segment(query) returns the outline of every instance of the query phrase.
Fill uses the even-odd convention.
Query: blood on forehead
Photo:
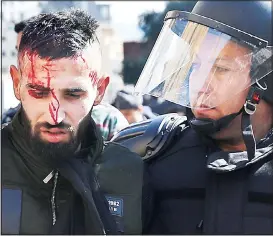
[[[59,73],[63,71],[73,74],[79,74],[85,77],[85,76],[90,78],[93,86],[95,85],[99,78],[98,72],[97,68],[93,68],[93,67],[87,57],[83,54],[76,55],[70,58],[63,58],[55,60],[51,60],[50,58],[40,58],[38,54],[34,52],[26,51],[20,55],[19,60],[19,64],[23,77],[27,78],[27,83],[37,84],[38,85],[42,85],[46,87],[50,87],[50,83],[51,79],[55,77]]]
[[[42,86],[50,89],[50,93],[53,100],[49,103],[48,110],[52,119],[55,124],[58,124],[58,112],[60,107],[60,103],[54,91],[54,89],[50,88],[50,84],[52,77],[49,72],[53,70],[54,65],[50,59],[48,58],[41,60],[37,54],[38,53],[27,52],[26,51],[22,56],[26,58],[20,58],[21,60],[19,65],[20,65],[23,74],[27,77],[27,81],[29,84]],[[42,71],[43,69],[46,73],[46,82],[42,81],[38,79],[38,71]],[[28,92],[30,96],[35,97],[33,98],[39,99],[40,97],[36,95],[35,90],[30,89]],[[24,66],[23,68],[22,70],[22,66]]]
[[[54,65],[50,59],[49,58],[41,59],[37,53],[28,51],[26,51],[21,55],[19,57],[19,66],[23,77],[27,78],[27,83],[29,83],[35,85],[40,85],[46,87],[50,87],[50,79],[51,81],[50,71],[54,71]],[[39,79],[41,78],[41,73],[42,73],[46,74],[42,77],[46,78],[46,80],[47,81]]]
[[[19,65],[23,76],[27,77],[27,83],[29,84],[42,86],[48,88],[50,92],[51,96],[51,101],[49,102],[48,109],[51,117],[54,123],[58,125],[58,118],[59,114],[60,103],[57,97],[53,88],[51,88],[51,80],[54,79],[54,73],[60,71],[67,71],[72,70],[76,71],[81,74],[85,74],[91,79],[91,83],[94,88],[98,81],[98,74],[96,70],[92,70],[88,65],[87,61],[83,55],[74,56],[73,58],[64,58],[57,60],[52,60],[48,58],[41,59],[38,54],[34,52],[26,51],[19,59]],[[35,96],[35,92],[29,91],[29,95],[37,99],[39,98]],[[72,64],[77,64],[77,66],[73,66],[70,64],[72,59]]]
[[[75,57],[74,56],[74,61],[77,62],[79,61],[77,60],[81,60],[83,64],[84,69],[88,70],[90,71],[88,75],[91,80],[91,83],[93,87],[96,85],[99,79],[98,72],[95,70],[91,70],[93,69],[89,68],[88,64],[85,58],[84,59],[84,55],[80,54],[82,55],[79,55]]]
[[[88,64],[83,55],[80,55],[74,58],[75,61],[82,60],[83,65],[84,69],[88,70],[89,71],[90,71],[88,75],[91,80],[91,83],[93,87],[96,85],[99,79],[99,76],[97,71],[95,70],[91,70],[93,69],[89,68]]]

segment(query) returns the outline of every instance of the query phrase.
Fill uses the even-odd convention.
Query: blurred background
[[[12,82],[9,73],[9,69],[10,65],[17,64],[17,52],[15,48],[17,35],[14,30],[15,24],[20,22],[40,13],[56,11],[66,9],[73,7],[82,9],[90,13],[100,24],[98,31],[98,37],[101,43],[103,54],[103,60],[106,72],[110,75],[111,81],[104,99],[104,102],[114,105],[122,103],[116,101],[118,93],[122,90],[126,90],[126,96],[118,96],[124,99],[129,99],[127,95],[131,93],[133,87],[137,81],[159,33],[162,26],[164,17],[167,11],[172,10],[178,10],[191,11],[196,1],[111,1],[1,1],[1,18],[2,22],[1,35],[2,42],[1,47],[2,58],[1,62],[2,80],[1,86],[2,108],[2,115],[9,109],[17,106],[19,102],[16,99],[13,94]],[[176,112],[183,114],[183,109],[178,106],[153,97],[145,96],[141,102],[146,109],[148,106],[154,115]],[[122,110],[122,106],[115,105],[120,110]]]

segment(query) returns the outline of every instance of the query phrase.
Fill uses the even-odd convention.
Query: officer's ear
[[[95,100],[94,105],[98,105],[101,101],[102,100],[105,93],[105,91],[107,87],[109,84],[110,79],[109,77],[105,77],[105,78],[100,79],[97,86],[97,95]]]
[[[12,65],[10,67],[10,74],[13,81],[13,88],[15,97],[20,101],[21,101],[20,92],[20,73],[18,69],[17,70],[16,66]]]

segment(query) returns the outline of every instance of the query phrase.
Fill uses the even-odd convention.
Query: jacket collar
[[[207,168],[216,172],[228,172],[244,168],[253,164],[262,161],[260,160],[265,160],[268,158],[272,158],[273,160],[273,130],[270,130],[270,131],[264,139],[260,140],[260,141],[257,146],[257,151],[256,149],[255,155],[253,159],[249,159],[246,151],[238,152],[232,152],[216,151],[208,155],[207,164]]]
[[[21,158],[24,164],[24,168],[26,169],[30,176],[36,183],[40,184],[44,184],[43,180],[53,171],[58,167],[54,164],[49,162],[43,158],[37,156],[32,152],[30,143],[32,138],[25,136],[27,136],[26,132],[24,128],[24,119],[22,115],[22,111],[20,107],[9,126],[11,141],[15,147]],[[78,134],[79,146],[80,147],[75,154],[75,159],[79,156],[83,157],[92,161],[99,156],[102,151],[103,145],[103,139],[95,123],[91,117],[90,112],[83,120],[79,128]]]

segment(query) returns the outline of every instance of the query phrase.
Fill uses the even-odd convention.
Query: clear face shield
[[[185,16],[172,19],[166,20],[161,32],[149,57],[135,88],[136,93],[147,94],[165,99],[189,108],[209,109],[217,106],[234,97],[237,94],[247,89],[253,84],[257,82],[272,71],[272,47],[261,46],[250,43],[247,41],[239,40],[234,37],[204,25],[190,21]]]

